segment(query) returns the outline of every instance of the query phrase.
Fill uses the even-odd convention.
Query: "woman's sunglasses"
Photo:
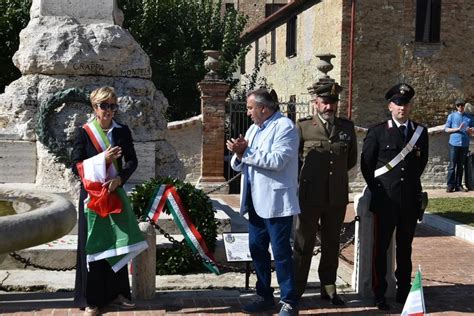
[[[110,103],[100,103],[96,104],[100,109],[105,111],[106,110],[110,110],[114,111],[117,110],[118,105],[113,103],[109,104]]]

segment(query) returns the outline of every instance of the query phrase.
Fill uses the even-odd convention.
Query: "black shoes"
[[[455,189],[450,187],[449,186],[446,190],[446,192],[450,193],[455,191]]]
[[[391,309],[390,305],[387,304],[386,301],[385,297],[381,298],[375,298],[374,303],[375,306],[380,310],[386,311]]]

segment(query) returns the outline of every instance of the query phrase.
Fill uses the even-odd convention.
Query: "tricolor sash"
[[[183,204],[181,199],[174,186],[164,184],[156,189],[150,202],[147,208],[146,213],[151,220],[156,224],[166,204],[167,205],[177,225],[184,237],[188,245],[195,254],[197,252],[209,262],[202,262],[209,270],[217,275],[220,274],[213,255],[209,250],[203,238],[192,222],[186,209]]]
[[[99,154],[78,164],[78,169],[84,186],[89,195],[84,202],[84,211],[86,216],[88,228],[86,247],[86,259],[87,263],[103,259],[108,261],[115,273],[137,255],[148,247],[143,235],[139,229],[137,221],[126,193],[122,187],[118,187],[114,192],[110,193],[106,190],[100,193],[102,199],[107,202],[97,202],[102,212],[92,209],[93,205],[90,201],[97,198],[92,191],[91,184],[104,183],[118,175],[118,166],[115,159],[111,165],[106,165],[105,158],[105,150],[111,144],[97,121],[93,120],[83,126]],[[105,205],[108,201],[113,203]]]

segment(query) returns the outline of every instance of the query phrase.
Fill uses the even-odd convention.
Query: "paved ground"
[[[414,242],[413,259],[414,268],[421,264],[423,271],[423,284],[426,307],[429,315],[463,315],[474,314],[474,245],[459,238],[446,235],[426,225],[419,225]],[[107,315],[183,315],[187,314],[206,315],[241,315],[240,310],[241,306],[256,297],[253,293],[247,293],[240,288],[234,286],[232,289],[218,288],[199,290],[157,291],[155,298],[150,301],[138,301],[136,311],[128,312],[106,309],[101,312]],[[2,292],[0,296],[0,313],[22,315],[81,315],[83,312],[73,307],[71,292],[41,293],[22,293]],[[402,306],[391,302],[393,309],[386,313],[381,313],[371,306],[371,300],[362,300],[348,289],[344,295],[347,305],[343,308],[336,308],[319,299],[317,285],[302,299],[300,314],[321,315],[373,315],[378,314],[393,315],[400,314]],[[342,270],[352,269],[353,246],[345,249],[343,253],[347,260],[341,260]],[[441,190],[431,192],[431,196],[447,196]],[[473,195],[469,193],[454,193],[447,195],[452,197]],[[349,206],[346,222],[350,222],[354,216]],[[235,197],[227,198],[220,196],[232,205],[236,203]],[[187,279],[177,275],[174,281],[186,283]],[[242,284],[242,275],[236,275],[234,283]]]

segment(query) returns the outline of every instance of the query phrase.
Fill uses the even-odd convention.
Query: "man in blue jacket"
[[[469,189],[462,185],[463,168],[466,160],[469,149],[469,136],[472,132],[472,127],[474,123],[471,119],[465,112],[465,101],[462,99],[457,99],[455,102],[456,111],[449,114],[445,125],[445,132],[449,133],[449,160],[446,192],[461,191],[467,192]]]
[[[279,315],[297,315],[297,300],[295,290],[292,254],[290,239],[292,228],[293,215],[300,213],[297,195],[298,149],[299,141],[298,132],[293,122],[284,116],[279,111],[269,92],[264,89],[258,89],[247,94],[247,114],[254,122],[247,131],[245,137],[241,135],[235,139],[227,140],[227,148],[234,153],[230,164],[234,170],[242,172],[241,183],[241,206],[240,211],[242,215],[248,213],[249,223],[249,246],[257,277],[256,291],[262,300],[243,306],[243,311],[247,313],[259,313],[275,309],[275,304],[271,282],[271,257],[268,250],[271,242],[277,277],[280,288],[282,306]]]

